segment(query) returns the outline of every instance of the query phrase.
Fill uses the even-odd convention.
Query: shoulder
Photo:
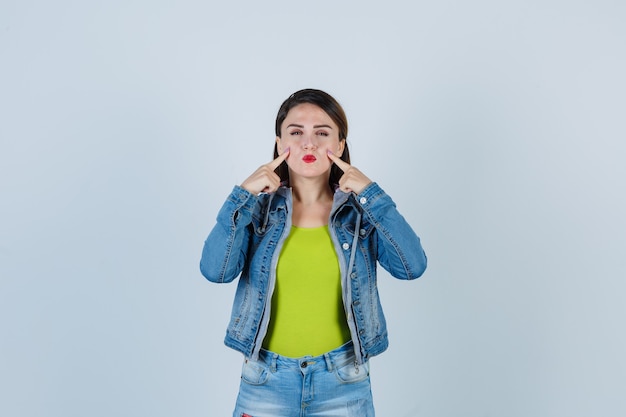
[[[257,200],[256,204],[255,209],[262,212],[268,210],[274,210],[279,208],[283,208],[291,205],[291,189],[282,185],[277,191],[270,193],[262,193],[257,196]]]

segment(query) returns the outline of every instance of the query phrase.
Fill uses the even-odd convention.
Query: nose
[[[314,135],[305,135],[303,139],[303,148],[306,150],[313,150],[317,149],[317,143],[315,139]]]

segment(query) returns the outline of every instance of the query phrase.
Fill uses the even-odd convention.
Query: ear
[[[283,150],[282,151],[281,138],[278,136],[277,135],[275,140],[277,145],[277,148],[279,155],[282,154]]]
[[[338,147],[336,152],[334,152],[336,156],[341,157],[345,148],[346,139],[343,139],[339,141],[339,147]]]

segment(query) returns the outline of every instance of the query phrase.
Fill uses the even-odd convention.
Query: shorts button
[[[302,368],[306,368],[308,366],[307,362],[302,362],[301,365]]]

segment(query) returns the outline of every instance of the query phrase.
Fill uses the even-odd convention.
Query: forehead
[[[298,122],[298,124],[327,124],[334,128],[337,127],[332,119],[323,109],[316,105],[308,103],[303,103],[292,108],[288,113],[282,126],[286,126],[291,123]]]

